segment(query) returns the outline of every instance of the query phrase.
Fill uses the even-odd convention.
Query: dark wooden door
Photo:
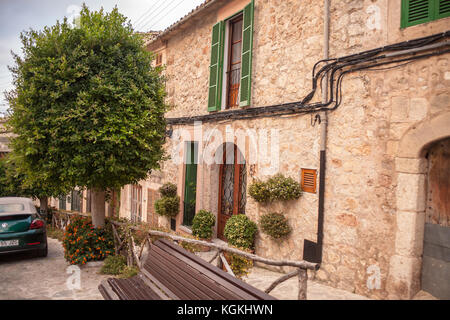
[[[422,268],[422,289],[428,292],[437,298],[442,299],[450,299],[450,139],[445,139],[431,146],[428,153],[428,187],[424,239],[423,261]]]
[[[224,229],[227,221],[232,215],[245,214],[246,192],[246,168],[243,160],[236,145],[226,144],[223,148],[223,162],[220,167],[219,182],[218,226],[218,230],[217,234],[218,238],[226,241],[224,234]]]

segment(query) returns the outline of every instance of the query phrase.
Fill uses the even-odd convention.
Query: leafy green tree
[[[105,208],[105,191],[119,188],[146,178],[151,170],[157,168],[164,154],[163,147],[165,140],[165,124],[164,82],[159,69],[151,67],[152,54],[144,49],[142,38],[134,33],[130,23],[115,7],[109,14],[102,10],[92,12],[84,4],[75,28],[66,19],[40,31],[30,30],[21,34],[23,57],[14,54],[15,64],[11,69],[14,75],[15,89],[7,95],[12,111],[10,123],[16,136],[11,144],[17,157],[21,172],[26,172],[32,181],[57,181],[63,185],[91,188],[93,224],[97,227],[104,226]]]
[[[64,186],[55,180],[46,181],[42,180],[34,180],[25,173],[19,171],[20,167],[15,162],[15,158],[13,153],[11,153],[0,159],[0,196],[4,197],[9,196],[30,197],[40,200],[40,209],[46,211],[48,210],[48,197],[57,196],[61,193],[66,193],[70,190],[68,186],[64,190]]]

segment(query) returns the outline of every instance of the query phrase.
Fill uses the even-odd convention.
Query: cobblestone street
[[[65,282],[75,274],[67,273],[69,265],[65,260],[63,248],[60,242],[54,239],[48,238],[49,251],[47,258],[37,258],[29,253],[22,253],[0,256],[0,300],[15,299],[64,300],[94,300],[103,299],[97,287],[101,280],[109,277],[98,273],[101,264],[95,263],[81,268],[80,289],[70,290]]]

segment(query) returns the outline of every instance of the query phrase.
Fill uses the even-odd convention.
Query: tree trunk
[[[45,214],[48,212],[48,197],[41,197],[40,199],[39,197],[40,203],[40,211]]]
[[[96,189],[92,189],[91,192],[91,208],[92,222],[95,228],[104,227],[105,223],[105,191]]]

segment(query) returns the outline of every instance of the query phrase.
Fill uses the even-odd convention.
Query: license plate
[[[5,241],[0,241],[0,247],[5,247],[18,246],[19,244],[19,240],[7,240]]]

